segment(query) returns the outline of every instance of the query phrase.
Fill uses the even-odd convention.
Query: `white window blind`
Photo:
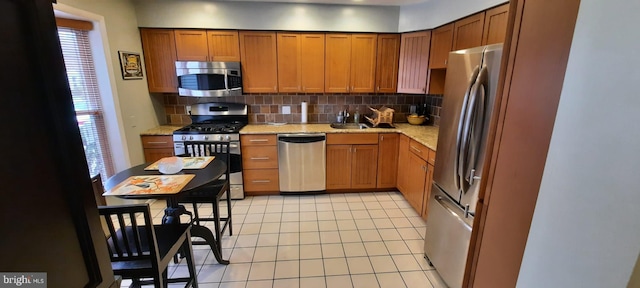
[[[88,31],[85,30],[58,26],[58,33],[61,45],[69,83],[73,99],[78,124],[81,134],[87,162],[91,176],[101,174],[103,180],[108,179],[113,173],[113,166],[104,121],[104,117],[95,69],[89,41]]]

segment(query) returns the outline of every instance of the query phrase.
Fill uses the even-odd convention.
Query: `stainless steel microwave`
[[[240,62],[210,62],[188,61],[176,61],[176,71],[178,79],[178,94],[182,96],[205,97],[242,96],[242,82]]]

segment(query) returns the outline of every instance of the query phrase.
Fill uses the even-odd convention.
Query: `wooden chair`
[[[193,220],[194,225],[201,225],[200,221],[213,221],[215,229],[215,239],[220,249],[221,245],[221,236],[228,227],[230,236],[232,233],[232,219],[230,195],[230,171],[231,167],[230,150],[230,142],[226,141],[214,142],[202,142],[188,141],[184,143],[185,147],[185,153],[183,156],[197,157],[202,156],[216,156],[215,161],[223,161],[227,164],[227,169],[225,173],[225,179],[219,179],[201,188],[184,193],[179,200],[180,203],[191,203],[194,213]],[[213,213],[213,217],[202,216],[198,211],[198,205],[205,203],[212,204]],[[220,217],[220,200],[226,195],[227,217]],[[193,244],[206,244],[206,242],[198,241],[194,241]],[[221,228],[221,222],[224,223]]]
[[[105,220],[107,228],[106,238],[114,274],[133,281],[130,287],[138,287],[152,283],[156,287],[167,287],[169,283],[186,282],[184,287],[198,287],[190,236],[190,224],[179,224],[153,225],[148,204],[136,204],[134,205],[104,206],[97,207],[101,218]],[[182,252],[186,258],[190,277],[167,279],[167,267],[178,251]],[[142,278],[152,278],[152,281],[143,281]]]
[[[101,175],[102,174],[97,174],[91,178],[92,185],[95,199],[96,199],[97,206],[103,206],[107,205],[105,197],[101,195],[105,192],[102,182]]]

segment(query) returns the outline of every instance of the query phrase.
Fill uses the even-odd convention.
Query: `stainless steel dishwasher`
[[[323,133],[304,133],[300,134],[278,134],[278,153],[279,175],[279,188],[282,194],[293,193],[306,193],[321,192],[326,190],[326,135]]]

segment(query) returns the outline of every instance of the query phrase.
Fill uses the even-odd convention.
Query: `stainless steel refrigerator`
[[[439,131],[433,184],[428,205],[425,239],[425,255],[449,287],[461,287],[465,268],[480,182],[480,177],[485,159],[488,126],[495,98],[502,53],[502,44],[498,44],[450,52],[449,56]]]

